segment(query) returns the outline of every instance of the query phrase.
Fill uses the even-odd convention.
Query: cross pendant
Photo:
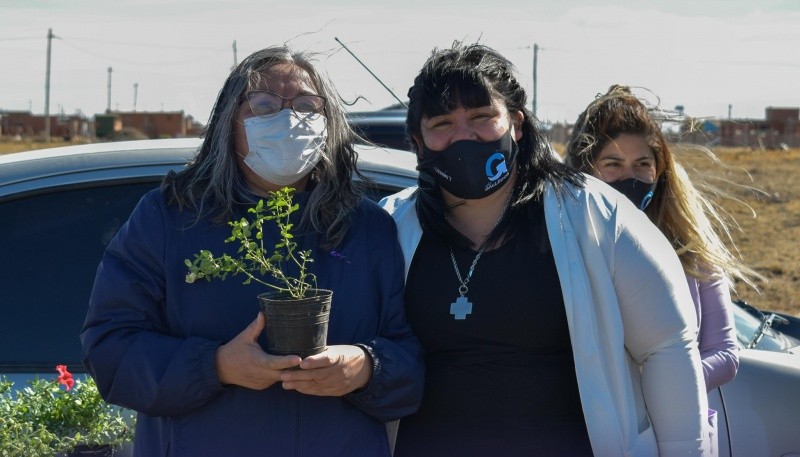
[[[466,296],[460,296],[450,305],[450,312],[456,320],[464,320],[467,315],[471,314],[472,310],[472,303],[467,300]]]

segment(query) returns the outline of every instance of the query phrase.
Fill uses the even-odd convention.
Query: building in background
[[[16,139],[44,137],[46,116],[33,115],[30,111],[0,111],[0,134],[5,137],[11,137]],[[93,136],[91,123],[81,112],[70,115],[61,114],[49,116],[51,138],[61,138],[66,141]]]
[[[191,115],[185,115],[182,110],[170,112],[148,112],[134,111],[130,112],[112,111],[95,115],[96,136],[100,139],[115,139],[119,136],[134,138],[148,138],[152,139],[167,138],[198,137],[203,126],[195,121]]]
[[[116,111],[95,115],[93,120],[79,112],[72,115],[50,115],[50,138],[59,138],[68,141],[79,139],[121,140],[128,139],[198,137],[203,129],[203,125],[195,121],[193,117],[181,111],[169,112],[122,112]],[[33,114],[29,111],[10,111],[0,110],[0,134],[3,138],[33,140],[45,138],[45,116]]]
[[[740,147],[758,149],[775,149],[800,148],[800,108],[766,107],[764,119],[702,118],[693,118],[682,114],[662,124],[665,135],[669,141],[703,145],[707,146]],[[544,124],[551,142],[564,144],[568,141],[573,125],[568,123]]]
[[[683,115],[676,116],[664,125],[665,134],[670,141],[713,146],[771,149],[800,148],[800,107],[766,107],[764,119],[694,118]],[[62,138],[67,141],[78,138],[97,139],[104,141],[190,137],[199,137],[205,127],[181,110],[168,112],[112,111],[95,115],[93,119],[87,119],[81,112],[68,116],[63,114],[50,116],[51,137]],[[407,148],[405,141],[405,110],[398,106],[389,109],[366,113],[349,113],[348,119],[354,129],[367,139],[392,147]],[[45,118],[26,111],[0,111],[0,133],[4,138],[23,139],[39,139],[44,137]],[[573,125],[569,123],[543,123],[550,142],[564,144],[568,141]]]
[[[720,129],[719,145],[729,147],[751,147],[764,149],[793,148],[800,147],[800,108],[785,108],[767,107],[765,119],[724,119],[719,121]]]

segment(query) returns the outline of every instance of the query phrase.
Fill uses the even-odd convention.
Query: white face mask
[[[304,114],[300,116],[291,109],[283,109],[277,113],[267,116],[259,116],[248,118],[244,122],[249,151],[244,158],[244,163],[261,178],[276,185],[284,186],[296,182],[312,171],[320,159],[327,138],[326,119],[322,114]]]

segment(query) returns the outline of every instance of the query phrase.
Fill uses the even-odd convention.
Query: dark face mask
[[[649,183],[633,178],[629,178],[608,183],[612,187],[630,199],[640,210],[644,210],[652,200],[657,183],[657,181],[653,183]]]
[[[418,170],[428,171],[440,186],[458,198],[467,199],[478,199],[488,196],[500,188],[508,179],[518,151],[518,147],[511,135],[511,128],[500,139],[490,142],[482,142],[471,140],[462,140],[454,142],[442,151],[432,151],[423,145],[423,159],[419,161]]]

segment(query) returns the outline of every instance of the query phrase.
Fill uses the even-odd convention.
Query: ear
[[[524,120],[524,115],[522,111],[517,111],[511,114],[511,120],[514,127],[514,137],[515,141],[519,141],[522,137],[522,127]]]

